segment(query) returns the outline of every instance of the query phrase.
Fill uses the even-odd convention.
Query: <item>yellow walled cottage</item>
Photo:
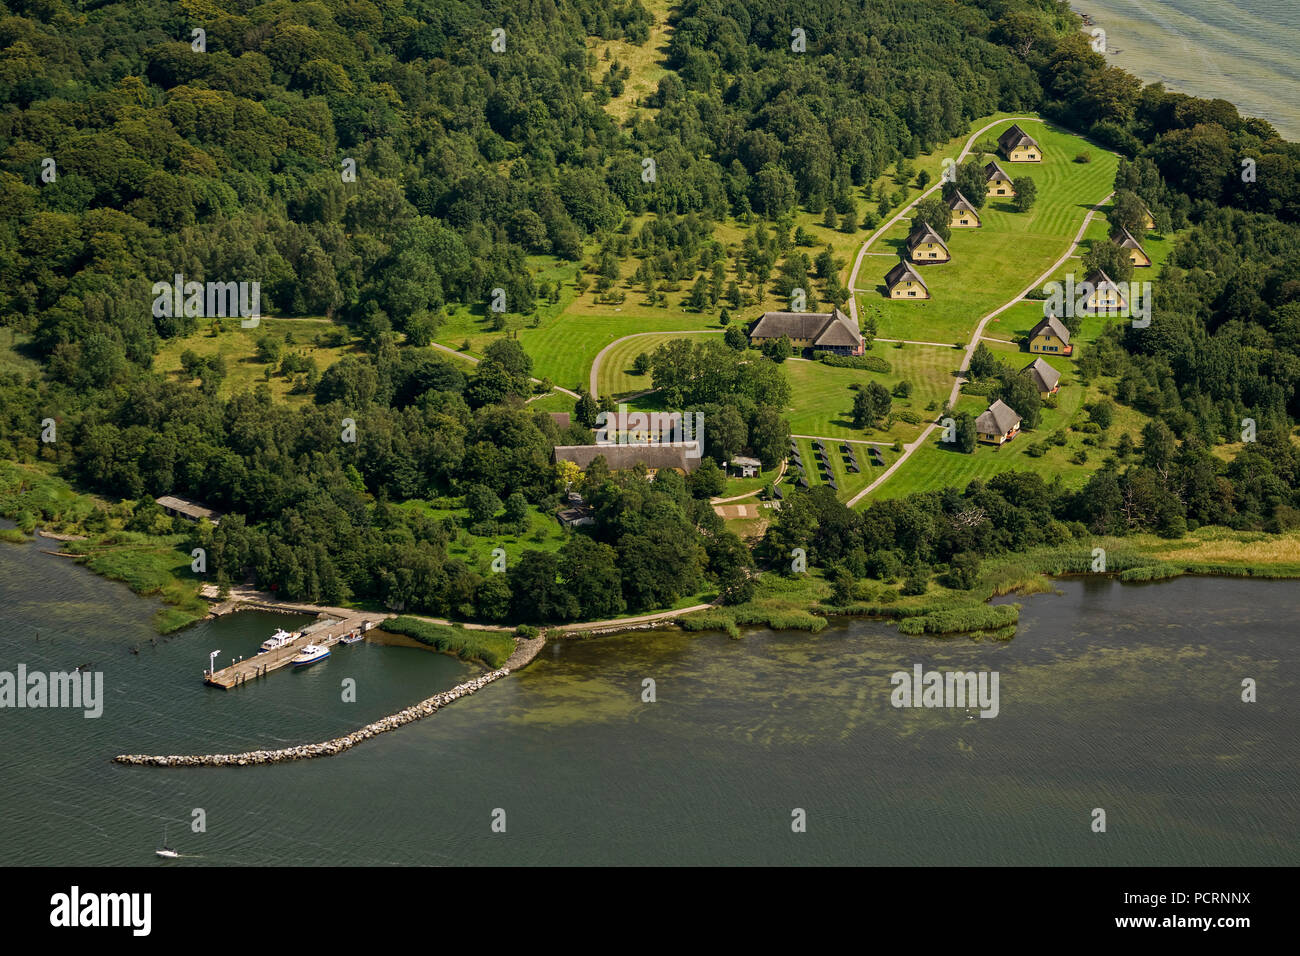
[[[1042,152],[1038,143],[1015,123],[1010,128],[1001,135],[998,141],[999,147],[1008,161],[1013,162],[1042,162]]]
[[[908,258],[915,264],[925,264],[947,262],[951,258],[948,248],[942,239],[927,223],[919,222],[914,225],[907,239]]]
[[[927,287],[921,278],[918,272],[905,262],[900,262],[885,276],[886,294],[890,299],[930,299],[930,294]]]
[[[1073,348],[1070,344],[1070,332],[1061,321],[1053,315],[1044,318],[1029,332],[1029,350],[1031,353],[1071,355]]]
[[[1086,309],[1093,313],[1121,311],[1127,307],[1127,303],[1120,289],[1103,270],[1095,270],[1086,277],[1085,282],[1092,286],[1092,291],[1085,297],[1084,304]]]
[[[950,228],[976,228],[981,227],[982,223],[975,207],[958,190],[946,202],[951,211]]]
[[[1138,241],[1128,230],[1122,227],[1117,227],[1111,234],[1111,241],[1127,251],[1129,259],[1134,267],[1150,267],[1152,263],[1150,258]]]
[[[1015,194],[1010,176],[996,161],[992,161],[985,166],[987,191],[989,196],[995,196],[1012,198]]]
[[[1155,229],[1155,222],[1154,217],[1149,208],[1144,202],[1143,205],[1143,228],[1147,231],[1151,231]]]
[[[994,402],[976,419],[976,429],[978,441],[990,444],[1001,445],[1015,437],[1018,433],[1022,418],[1012,409],[999,399]]]

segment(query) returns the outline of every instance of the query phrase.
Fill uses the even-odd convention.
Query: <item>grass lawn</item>
[[[779,470],[779,464],[775,467],[760,471],[758,476],[749,478],[727,477],[724,492],[718,497],[727,498],[759,491],[773,482]],[[751,502],[736,502],[739,503],[757,503],[758,499],[754,497]]]
[[[853,496],[878,476],[898,455],[889,447],[877,446],[885,463],[881,466],[873,466],[866,445],[854,444],[860,469],[856,475],[848,470],[838,442],[824,442],[830,464],[830,471],[838,485],[837,496],[842,502]],[[810,487],[827,483],[822,475],[812,441],[808,439],[795,439],[804,464]],[[793,489],[798,473],[792,462],[788,467],[786,477],[782,484],[783,493]]]
[[[1046,161],[1036,164],[1002,164],[1013,177],[1030,176],[1036,184],[1038,200],[1028,213],[1017,213],[1009,199],[990,198],[980,212],[982,228],[953,230],[948,245],[953,258],[946,263],[924,267],[921,272],[933,298],[921,301],[892,301],[884,298],[883,276],[897,259],[869,255],[860,273],[857,292],[860,316],[874,318],[879,336],[934,342],[967,342],[980,317],[998,307],[1054,262],[1067,248],[1088,209],[1111,190],[1118,157],[1042,120],[1021,124],[1042,144]],[[900,253],[912,225],[910,220],[897,223],[868,251]],[[1092,163],[1073,163],[1073,157],[1085,149],[1093,153]],[[997,126],[988,135],[997,136],[1005,127]]]
[[[1089,420],[1085,406],[1111,394],[1114,382],[1109,378],[1100,378],[1084,385],[1077,375],[1074,359],[1062,356],[1033,356],[1010,345],[988,341],[987,345],[1001,361],[1019,371],[1035,357],[1042,357],[1062,374],[1055,408],[1044,407],[1038,429],[1023,432],[1002,447],[979,444],[973,453],[965,455],[942,441],[938,430],[870,497],[895,497],[952,486],[961,489],[974,479],[986,480],[999,473],[1012,470],[1033,471],[1050,480],[1058,475],[1067,486],[1080,487],[1111,453],[1121,434],[1127,431],[1136,442],[1147,417],[1126,406],[1115,404],[1113,424],[1103,435],[1092,435],[1081,428]],[[988,408],[989,397],[962,392],[953,411],[978,415]],[[1003,314],[1027,328],[1041,315],[1040,304],[1026,302]],[[1078,341],[1084,347],[1095,338],[1104,320],[1096,318],[1087,320]],[[1058,432],[1065,436],[1065,445],[1054,445],[1048,438]],[[1046,451],[1037,457],[1027,452],[1035,444]],[[1082,464],[1072,459],[1082,450],[1088,457]]]
[[[494,549],[503,548],[506,552],[508,566],[517,560],[525,550],[556,551],[569,539],[569,532],[561,526],[554,515],[541,513],[535,506],[529,506],[528,526],[524,531],[503,530],[499,533],[478,536],[461,526],[456,536],[448,545],[448,555],[478,566],[485,572],[490,568]],[[445,503],[415,499],[393,504],[393,507],[406,511],[417,512],[433,519],[451,518],[462,524],[469,514],[464,508],[442,507]]]
[[[888,374],[831,366],[816,361],[788,361],[783,365],[792,386],[794,405],[786,411],[792,433],[824,437],[890,442],[900,440],[906,443],[913,440],[946,399],[952,383],[953,372],[960,363],[961,352],[930,347],[912,346],[897,349],[881,343],[871,353],[890,362],[893,367]],[[851,386],[878,382],[892,389],[904,378],[914,386],[909,398],[894,398],[893,412],[910,412],[919,418],[923,424],[911,424],[896,418],[890,428],[855,429],[851,416],[854,394]],[[927,410],[932,401],[936,409]]]
[[[659,80],[670,72],[666,66],[667,45],[673,31],[667,22],[670,5],[669,0],[645,0],[643,5],[654,18],[648,41],[638,46],[623,40],[606,40],[593,35],[587,39],[588,50],[597,56],[597,66],[589,72],[598,86],[614,62],[632,72],[621,93],[604,104],[605,112],[621,123],[635,112],[654,112],[638,107],[638,102],[655,92]]]
[[[550,412],[573,412],[575,401],[571,396],[557,391],[553,391],[544,396],[528,402],[526,407],[531,410],[536,410]]]
[[[566,314],[535,329],[521,329],[517,335],[520,343],[534,361],[534,376],[550,378],[554,384],[577,391],[587,387],[590,369],[597,354],[608,344],[624,336],[637,332],[653,331],[668,332],[707,329],[716,325],[716,319],[706,315],[683,313],[675,315],[657,311],[650,315],[633,319],[616,315],[581,316]]]
[[[281,375],[276,370],[268,381],[265,377],[266,368],[279,369],[279,362],[268,365],[259,360],[256,353],[256,342],[268,334],[282,340],[284,352],[299,351],[312,357],[320,373],[347,354],[359,354],[362,350],[346,327],[323,318],[263,318],[256,328],[242,328],[237,320],[225,320],[222,331],[214,335],[209,329],[202,329],[188,336],[164,340],[154,360],[154,369],[175,381],[197,383],[198,379],[190,379],[182,369],[181,354],[188,349],[203,358],[221,356],[225,361],[228,372],[219,389],[219,394],[224,398],[266,383],[277,400],[293,403],[307,403],[312,399],[309,393],[292,394],[293,377]],[[339,329],[346,333],[345,344],[335,347],[315,344],[317,337]]]

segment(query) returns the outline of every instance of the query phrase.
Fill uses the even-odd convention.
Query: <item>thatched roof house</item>
[[[652,473],[668,467],[689,474],[700,466],[699,442],[663,442],[656,443],[579,445],[575,446],[555,446],[554,455],[556,461],[570,461],[585,470],[598,457],[603,457],[610,471],[630,470],[641,464]]]
[[[861,355],[866,351],[857,321],[836,307],[831,313],[787,312],[768,312],[763,314],[750,329],[750,343],[758,345],[765,341],[788,337],[794,346],[846,355]]]

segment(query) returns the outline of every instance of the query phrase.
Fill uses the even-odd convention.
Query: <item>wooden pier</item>
[[[205,683],[225,689],[230,689],[289,665],[292,659],[309,643],[331,647],[344,637],[354,632],[363,632],[381,623],[388,615],[361,612],[341,618],[328,615],[302,629],[301,635],[291,643],[276,650],[253,655],[224,668],[204,675]]]

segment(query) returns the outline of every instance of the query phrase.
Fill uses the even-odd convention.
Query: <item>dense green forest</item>
[[[1152,530],[1171,535],[1204,523],[1274,531],[1300,525],[1300,468],[1290,436],[1300,403],[1300,148],[1230,106],[1145,86],[1092,51],[1067,5],[1050,0],[684,1],[673,9],[666,73],[641,112],[622,124],[603,108],[624,78],[587,48],[588,36],[645,44],[654,19],[639,0],[369,0],[124,2],[6,2],[0,24],[0,321],[20,342],[0,366],[0,459],[50,462],[85,489],[140,501],[132,527],[156,528],[155,495],[188,494],[231,513],[216,532],[202,531],[220,581],[252,579],[294,597],[332,601],[374,599],[398,608],[496,620],[574,620],[661,607],[710,589],[743,601],[754,556],[708,505],[708,481],[592,472],[581,481],[597,522],[554,552],[530,550],[503,577],[448,552],[458,524],[399,503],[464,497],[480,532],[519,523],[530,506],[552,513],[566,488],[550,459],[553,445],[591,442],[590,433],[529,409],[531,359],[506,338],[473,367],[428,347],[451,308],[485,306],[502,289],[508,314],[528,315],[548,290],[536,286],[527,257],[546,255],[600,275],[615,256],[635,255],[648,276],[700,282],[716,274],[715,223],[777,221],[795,209],[857,216],[862,184],[969,129],[972,119],[1000,110],[1034,110],[1124,155],[1116,188],[1145,200],[1162,225],[1188,230],[1160,277],[1150,329],[1117,329],[1079,362],[1120,371],[1119,398],[1160,421],[1076,493],[1023,476],[853,511],[818,494],[790,503],[758,552],[761,559],[804,545],[817,566],[880,575],[1086,534]],[[305,375],[306,408],[277,403],[264,386],[220,398],[221,363],[194,365],[198,386],[168,380],[151,368],[161,346],[208,324],[196,315],[155,315],[153,285],[179,274],[192,281],[259,281],[264,314],[331,317],[362,343],[362,352]],[[723,347],[693,351],[686,342],[657,356],[677,400],[745,432],[739,445],[772,462],[789,434],[776,415],[790,393],[776,364],[749,352],[753,373],[733,388],[690,372],[702,362],[734,368]],[[1246,416],[1258,422],[1259,438],[1226,463],[1207,449],[1236,437]],[[787,287],[811,265],[788,261],[756,267]],[[991,523],[977,532],[945,518],[975,509]],[[39,441],[44,418],[58,422],[57,442]],[[344,418],[359,422],[356,442],[339,440]],[[806,53],[791,53],[794,27],[806,33]],[[655,214],[630,237],[629,216]],[[847,294],[830,275],[829,298]]]

